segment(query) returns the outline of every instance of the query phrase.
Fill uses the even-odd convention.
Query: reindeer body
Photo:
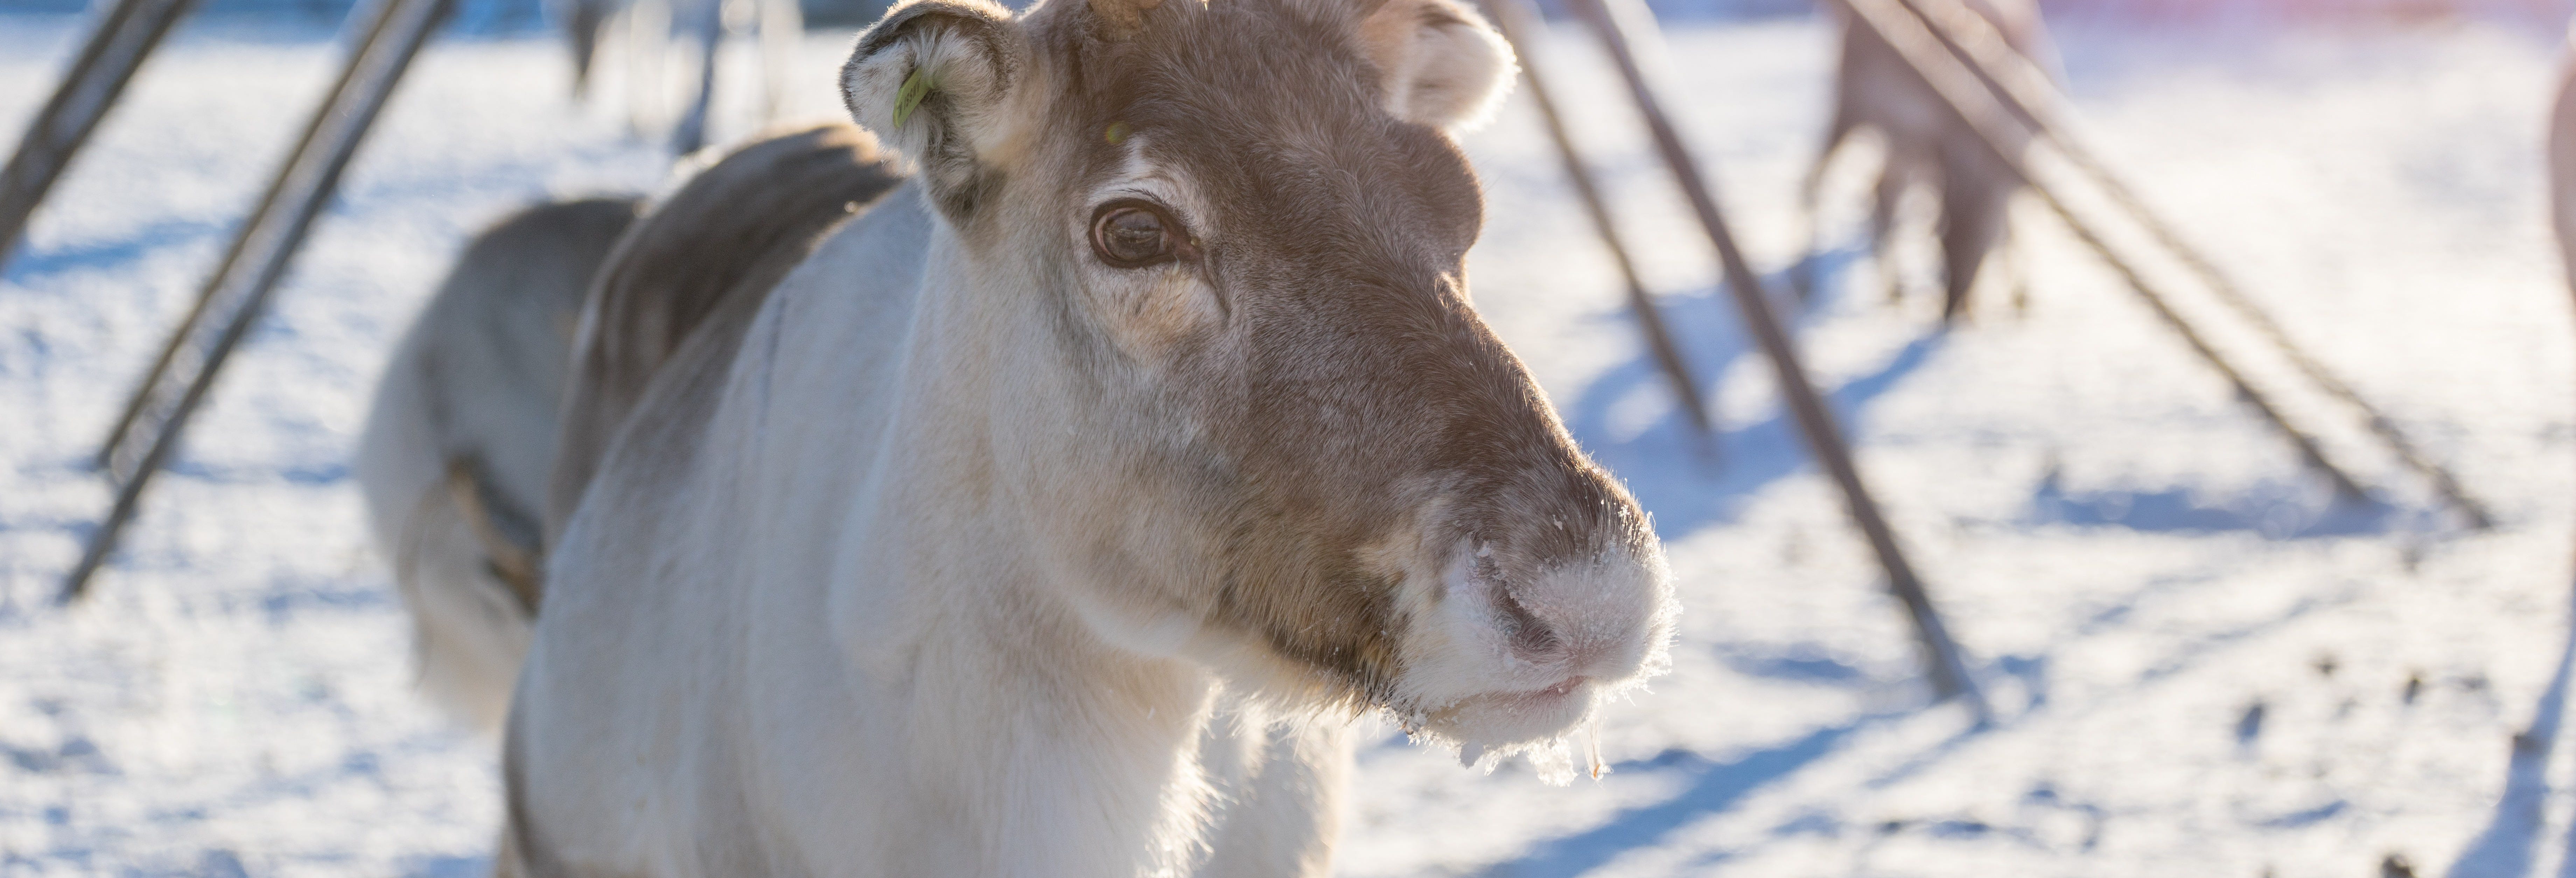
[[[1901,291],[1889,246],[1904,195],[1914,187],[1929,186],[1938,192],[1937,234],[1943,263],[1945,323],[1963,314],[1980,270],[1992,252],[2009,249],[2008,218],[2010,201],[2020,186],[2019,177],[1946,108],[1941,99],[1886,42],[1845,16],[1833,94],[1834,107],[1819,153],[1802,186],[1802,203],[1813,229],[1821,181],[1834,156],[1853,134],[1865,128],[1879,133],[1885,156],[1873,189],[1869,231],[1872,250],[1892,299]],[[2012,47],[2047,70],[2055,70],[2055,55],[2035,3],[2025,0],[1958,0],[1993,24]]]
[[[354,466],[380,553],[392,562],[400,593],[413,618],[421,684],[443,706],[474,727],[497,731],[529,636],[533,593],[516,576],[534,572],[525,559],[494,556],[536,552],[575,326],[589,279],[641,206],[631,199],[592,199],[545,205],[519,213],[476,238],[401,342],[374,397]]]
[[[504,764],[510,816],[498,869],[506,875],[1326,875],[1352,711],[1383,708],[1420,736],[1482,753],[1546,752],[1601,701],[1660,669],[1675,610],[1659,547],[1628,494],[1578,452],[1533,382],[1466,305],[1462,259],[1482,217],[1472,174],[1441,128],[1483,116],[1509,78],[1508,52],[1473,13],[1446,0],[1050,1],[1019,17],[973,0],[900,5],[859,40],[843,79],[853,116],[891,139],[919,171],[883,198],[839,200],[823,182],[870,174],[864,143],[798,173],[761,170],[790,138],[744,149],[697,177],[625,237],[586,306],[548,510],[552,543],[543,609],[509,718]],[[648,266],[743,265],[691,281]],[[750,232],[823,217],[814,235]]]

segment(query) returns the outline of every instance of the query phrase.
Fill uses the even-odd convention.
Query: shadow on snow
[[[2513,736],[2505,786],[2488,826],[2463,852],[2447,873],[2450,878],[2519,878],[2532,874],[2537,865],[2535,856],[2550,791],[2546,774],[2552,747],[2558,737],[2571,680],[2571,672],[2576,672],[2576,629],[2571,629],[2569,640],[2559,656],[2554,675],[2539,700],[2528,730]],[[2560,878],[2576,878],[2576,853],[2569,854],[2561,865]],[[2576,851],[2576,828],[2571,828],[2570,851]]]
[[[1605,371],[1564,407],[1568,428],[1598,461],[1623,476],[1666,540],[1733,521],[1745,497],[1813,464],[1786,411],[1720,431],[1720,461],[1706,461],[1690,425],[1642,344],[1635,358]],[[1654,847],[1675,830],[1735,807],[1750,794],[1835,753],[1856,731],[1909,713],[1861,716],[1718,764],[1682,749],[1614,767],[1626,773],[1686,772],[1693,778],[1682,791],[1664,800],[1624,810],[1591,829],[1539,843],[1517,857],[1477,871],[1484,876],[1561,876],[1587,873],[1628,851]],[[2399,514],[2386,505],[2325,507],[2292,480],[2264,484],[2238,498],[2204,498],[2184,489],[2139,491],[2069,491],[2053,472],[2032,490],[2024,521],[2173,532],[2252,531],[2277,539],[2385,532]],[[1712,387],[1740,358],[1761,356],[1741,329],[1733,302],[1716,291],[1660,299],[1661,312],[1702,387]],[[1860,433],[1865,407],[1924,366],[1947,337],[1930,327],[1872,370],[1825,391],[1827,404],[1846,433]],[[1842,272],[1861,259],[1861,249],[1848,247],[1813,256],[1817,294],[1802,304],[1785,298],[1790,270],[1765,278],[1793,334],[1832,311]],[[1860,684],[1868,673],[1834,659],[1782,659],[1730,654],[1728,664],[1740,673],[1837,685]],[[1981,675],[2018,678],[2025,690],[2024,714],[2047,704],[2047,656],[1998,657]],[[1914,774],[1978,733],[1973,730],[1914,758],[1879,780],[1883,783]],[[2204,653],[2196,651],[2148,671],[2137,685],[2149,685]],[[1651,419],[1632,418],[1639,393],[1658,395]],[[2265,629],[2316,608],[2305,601],[2282,618],[2255,625]],[[2124,613],[2112,611],[2089,627],[2116,623]],[[2144,589],[2155,593],[2173,584],[2155,582]]]
[[[1518,859],[1492,865],[1477,874],[1491,878],[1579,875],[1603,864],[1626,850],[1654,847],[1665,835],[1705,815],[1726,811],[1746,795],[1768,783],[1787,776],[1832,752],[1841,741],[1870,721],[1866,718],[1844,725],[1818,729],[1799,738],[1722,763],[1714,763],[1686,750],[1668,750],[1654,758],[1612,766],[1618,772],[1685,772],[1696,776],[1689,786],[1670,799],[1624,811],[1594,829],[1542,843]]]
[[[1606,370],[1564,407],[1568,429],[1596,460],[1622,477],[1667,540],[1732,520],[1743,497],[1810,465],[1804,444],[1784,409],[1756,423],[1720,427],[1716,460],[1703,458],[1695,431],[1678,405],[1671,404],[1672,389],[1641,343],[1635,358]],[[1761,356],[1743,330],[1731,298],[1721,289],[1659,298],[1657,305],[1701,388],[1714,388],[1739,359]],[[1852,432],[1863,405],[1888,391],[1927,360],[1943,338],[1936,333],[1917,338],[1874,372],[1825,391],[1829,408],[1847,433]],[[1829,309],[1841,271],[1858,257],[1858,250],[1841,249],[1814,256],[1818,293],[1803,306],[1787,297],[1789,270],[1765,278],[1778,314],[1788,321],[1793,334]],[[1649,394],[1661,408],[1648,423],[1631,423],[1627,414],[1640,394]],[[1616,319],[1634,321],[1624,311]]]
[[[1715,459],[1706,458],[1682,408],[1671,403],[1671,388],[1641,343],[1634,358],[1605,371],[1564,406],[1568,429],[1599,462],[1621,476],[1668,541],[1734,519],[1745,498],[1771,483],[1813,466],[1802,437],[1784,408],[1757,422],[1721,427]],[[2053,471],[2031,493],[2020,524],[2061,524],[2162,532],[2255,532],[2276,540],[2386,533],[2407,515],[2383,503],[2333,504],[2304,483],[2305,473],[2289,474],[2228,497],[2206,497],[2188,489],[2069,491]],[[1740,359],[1768,374],[1769,365],[1741,328],[1734,303],[1722,289],[1659,298],[1662,315],[1701,387],[1713,388]],[[1949,336],[1928,323],[1924,333],[1889,355],[1876,369],[1824,390],[1827,406],[1848,438],[1865,433],[1865,407],[1927,364]],[[1860,247],[1844,247],[1812,256],[1816,294],[1802,304],[1786,296],[1794,267],[1766,277],[1776,308],[1793,334],[1826,318],[1845,286],[1841,275],[1864,256]]]

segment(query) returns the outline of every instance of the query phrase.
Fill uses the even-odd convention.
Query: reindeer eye
[[[1146,202],[1130,200],[1105,204],[1097,211],[1093,220],[1091,236],[1095,252],[1104,263],[1116,268],[1140,268],[1172,261],[1184,246],[1185,238],[1177,223],[1158,208]]]

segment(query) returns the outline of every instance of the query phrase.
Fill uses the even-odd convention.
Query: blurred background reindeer
[[[684,156],[705,146],[718,83],[721,46],[727,33],[751,33],[763,84],[756,117],[763,125],[778,118],[787,100],[798,42],[805,27],[797,0],[551,0],[553,16],[564,28],[574,67],[574,97],[587,98],[604,45],[619,44],[628,60],[625,90],[631,124],[640,135],[666,124],[673,153]],[[675,119],[670,108],[680,107]]]
[[[1945,107],[1937,94],[1874,32],[1851,24],[1848,9],[1831,6],[1842,20],[1840,54],[1833,90],[1834,107],[1819,152],[1800,189],[1801,204],[1809,226],[1809,243],[1793,279],[1802,295],[1812,290],[1814,258],[1822,231],[1817,208],[1824,177],[1843,146],[1862,128],[1876,132],[1885,154],[1874,188],[1868,230],[1872,252],[1891,302],[1903,296],[1903,282],[1891,242],[1906,194],[1921,185],[1936,190],[1939,204],[1934,232],[1940,248],[1944,290],[1943,321],[1948,325],[1966,311],[1968,297],[1990,252],[2004,251],[2002,270],[2010,273],[2017,305],[2024,304],[2027,294],[2009,243],[2008,216],[2012,196],[2022,188],[2020,180]],[[2033,0],[1964,0],[1964,4],[1992,24],[2014,50],[2032,61],[2054,81],[2061,79],[2057,57]],[[2027,146],[2025,135],[2012,146]]]
[[[2545,150],[2547,165],[2552,226],[2572,289],[2576,289],[2576,22],[2571,22],[2566,47],[2567,58],[2562,64],[2556,93],[2550,108]]]

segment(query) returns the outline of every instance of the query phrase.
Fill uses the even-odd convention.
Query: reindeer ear
[[[1517,65],[1509,46],[1480,15],[1454,0],[1387,0],[1360,22],[1361,43],[1382,73],[1390,111],[1402,118],[1455,131],[1470,129],[1488,119],[1508,92]]]
[[[1024,67],[1025,42],[1010,12],[987,0],[914,0],[896,5],[860,37],[842,72],[843,99],[854,120],[919,165],[934,194],[954,210],[968,200],[984,163],[1007,137],[1007,100]]]

